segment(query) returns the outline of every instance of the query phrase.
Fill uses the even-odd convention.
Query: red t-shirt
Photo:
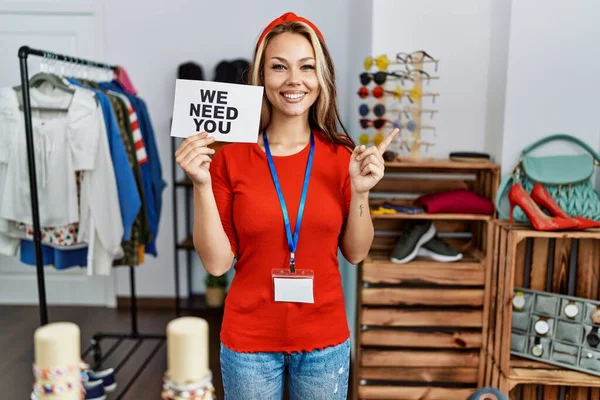
[[[223,147],[216,153],[210,166],[213,190],[223,226],[236,256],[235,275],[226,298],[223,322],[220,337],[224,345],[235,351],[248,352],[272,351],[276,352],[309,351],[343,343],[349,336],[338,259],[338,245],[349,210],[351,193],[348,169],[351,152],[346,147],[330,144],[321,132],[315,132],[315,146],[313,164],[299,238],[295,256],[297,269],[310,269],[314,271],[314,304],[274,302],[272,268],[289,268],[290,255],[282,212],[265,153],[258,144],[231,144]],[[295,226],[309,152],[310,143],[301,152],[288,156],[273,156],[275,166],[286,204],[293,235]]]

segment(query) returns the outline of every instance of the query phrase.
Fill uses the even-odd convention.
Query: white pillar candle
[[[68,372],[63,376],[57,377],[58,376],[44,378],[40,377],[36,379],[36,383],[45,384],[68,383],[81,382],[81,374],[79,368],[81,358],[80,353],[80,331],[78,326],[69,322],[59,322],[57,323],[52,323],[37,329],[34,334],[35,360],[35,365],[42,370],[50,370],[54,371],[58,368],[70,368]],[[50,394],[38,396],[38,400],[80,400],[83,398],[79,385],[76,388],[61,394]]]
[[[197,382],[207,377],[210,372],[208,362],[209,358],[208,341],[208,323],[203,319],[195,317],[181,317],[170,322],[167,326],[167,349],[168,369],[167,374],[170,380],[178,384],[184,384],[187,382]]]

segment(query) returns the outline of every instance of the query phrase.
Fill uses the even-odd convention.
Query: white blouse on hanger
[[[98,151],[98,125],[95,100],[87,93],[77,90],[73,95],[59,89],[47,94],[36,88],[30,88],[31,107],[68,107],[68,112],[53,112],[32,110],[32,120],[40,217],[40,224],[44,227],[57,227],[79,222],[79,211],[75,171],[93,170],[95,161],[95,156]],[[18,119],[17,130],[8,136],[8,143],[1,144],[9,147],[9,156],[4,189],[2,193],[2,206],[0,216],[5,219],[32,224],[32,218],[24,120],[24,114],[19,109],[16,92],[9,88],[0,94],[0,108],[6,113],[11,112]]]
[[[76,93],[72,94],[59,90],[46,90],[30,88],[31,104],[35,107],[68,107],[68,112],[61,113],[32,110],[32,119],[41,227],[58,227],[78,222],[80,240],[90,243],[88,270],[92,275],[98,272],[104,275],[109,274],[112,260],[122,255],[121,241],[123,233],[117,190],[102,111],[92,92],[73,87]],[[23,112],[19,110],[16,92],[11,88],[0,89],[0,165],[0,246],[0,253],[14,255],[15,249],[9,246],[14,243],[14,229],[9,226],[17,221],[32,224],[26,144]],[[81,197],[78,202],[75,171],[83,171],[80,191]]]

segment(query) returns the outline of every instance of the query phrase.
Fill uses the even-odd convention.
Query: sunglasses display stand
[[[419,157],[420,155],[422,146],[425,146],[427,150],[429,147],[434,145],[434,143],[430,141],[423,141],[421,133],[422,129],[422,116],[423,96],[421,95],[413,99],[414,105],[418,110],[418,111],[412,114],[412,119],[416,124],[415,130],[411,133],[411,137],[407,147],[410,149],[410,157]],[[412,74],[414,77],[414,88],[418,88],[422,94],[423,79],[421,74]],[[416,57],[414,67],[417,70],[423,70],[423,56],[419,54]]]
[[[423,148],[427,150],[436,143],[430,138],[423,140],[423,130],[434,132],[431,136],[435,136],[435,127],[430,124],[423,125],[423,115],[433,117],[439,110],[431,108],[423,109],[424,98],[430,98],[433,106],[438,93],[423,90],[424,80],[427,86],[434,80],[440,78],[425,71],[425,67],[435,63],[435,71],[437,71],[439,60],[435,59],[424,51],[418,51],[411,53],[398,53],[395,61],[390,62],[387,56],[383,55],[373,59],[369,56],[365,60],[365,71],[359,76],[362,86],[357,94],[364,99],[371,97],[375,99],[375,104],[371,107],[363,103],[359,108],[361,129],[375,128],[376,132],[372,137],[367,132],[359,136],[359,143],[366,145],[370,143],[377,145],[384,139],[385,135],[395,127],[400,128],[400,133],[388,150],[394,153],[394,157],[398,158],[403,151],[408,154],[411,159],[421,158]],[[377,119],[369,119],[369,114],[371,110]],[[378,68],[378,72],[369,72],[374,67]],[[390,84],[396,88],[391,90]],[[376,85],[369,89],[370,84]],[[392,70],[390,66],[398,67]]]

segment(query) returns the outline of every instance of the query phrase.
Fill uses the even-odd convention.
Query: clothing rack
[[[117,71],[119,67],[107,64],[31,48],[27,46],[23,46],[17,51],[20,62],[20,72],[23,101],[29,178],[33,225],[33,237],[35,249],[40,316],[40,322],[42,326],[48,324],[48,315],[42,254],[42,245],[38,197],[31,110],[29,80],[27,59],[31,55],[92,67]],[[131,331],[127,333],[97,333],[92,336],[91,344],[82,354],[82,360],[91,353],[94,360],[93,368],[98,369],[102,367],[102,363],[127,339],[132,339],[136,341],[135,345],[128,351],[126,355],[115,368],[116,375],[146,339],[158,341],[151,352],[118,395],[117,400],[121,400],[151,360],[165,343],[166,336],[157,334],[140,334],[138,330],[135,268],[129,265],[131,306]],[[116,339],[116,341],[103,356],[101,345],[103,339]],[[119,388],[124,383],[119,380]]]

